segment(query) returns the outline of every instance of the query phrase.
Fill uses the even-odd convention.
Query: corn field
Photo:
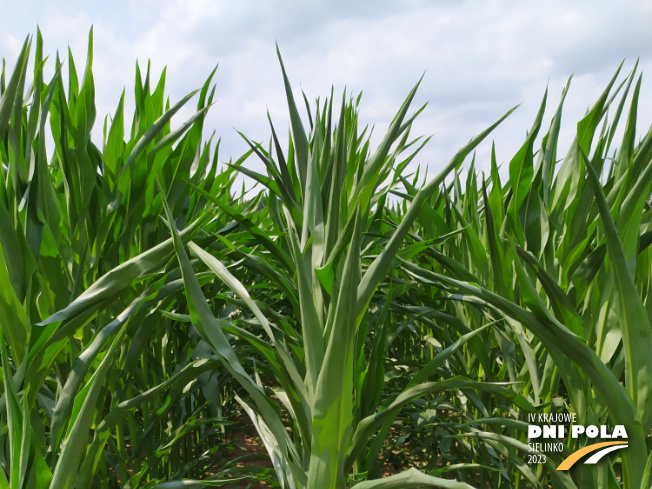
[[[72,54],[45,60],[41,33],[27,39],[14,65],[2,69],[0,109],[0,489],[163,489],[213,487],[274,487],[286,489],[459,488],[649,489],[652,455],[652,133],[636,135],[640,75],[619,69],[577,127],[570,149],[558,147],[564,99],[571,83],[549,109],[547,93],[520,149],[509,162],[476,162],[475,149],[511,112],[471,139],[436,176],[424,175],[418,154],[428,139],[411,135],[411,125],[423,108],[410,108],[418,85],[410,92],[377,147],[370,142],[370,128],[359,126],[360,97],[331,94],[314,102],[296,100],[279,54],[290,119],[289,136],[270,121],[269,141],[260,143],[241,135],[250,149],[236,160],[221,163],[217,137],[204,138],[204,120],[217,92],[212,73],[197,91],[172,104],[165,93],[166,78],[136,67],[134,115],[126,114],[124,92],[112,116],[96,115],[91,33],[86,66],[78,70]],[[567,438],[561,450],[529,463],[528,415],[572,413],[579,425],[624,425],[629,446],[594,465],[578,464],[568,471],[556,470],[563,459],[594,440]],[[186,122],[172,117],[193,103],[197,108]],[[255,441],[257,451],[242,448],[244,435]],[[550,126],[542,128],[545,110],[553,111]],[[101,141],[91,133],[101,126]],[[242,177],[256,185],[243,187]]]

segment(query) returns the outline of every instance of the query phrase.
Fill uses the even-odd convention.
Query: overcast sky
[[[310,100],[328,94],[333,84],[337,94],[345,87],[355,94],[362,91],[361,117],[365,123],[376,125],[376,135],[385,129],[414,83],[426,72],[416,102],[430,104],[416,122],[414,133],[435,136],[417,160],[433,171],[442,166],[462,145],[514,105],[523,104],[494,134],[499,162],[508,162],[531,125],[547,85],[550,91],[547,114],[552,115],[569,75],[575,74],[566,103],[562,143],[569,145],[578,120],[599,95],[622,60],[628,73],[640,57],[640,71],[652,74],[652,0],[455,1],[451,0],[306,1],[292,0],[191,0],[37,1],[11,2],[4,0],[0,3],[0,54],[12,67],[23,39],[40,25],[47,53],[53,57],[57,50],[65,57],[69,44],[79,68],[83,68],[89,27],[94,26],[94,63],[98,116],[114,111],[123,87],[127,88],[128,107],[133,107],[133,79],[136,59],[143,65],[150,59],[155,77],[167,66],[168,90],[172,103],[199,86],[218,63],[216,102],[205,126],[223,139],[222,161],[237,157],[246,149],[235,128],[257,141],[268,141],[267,109],[280,128],[287,126],[283,86],[274,48],[278,41],[293,87],[304,90]],[[652,83],[644,78],[638,127],[646,132],[652,118]],[[479,166],[487,169],[490,142],[478,150]]]

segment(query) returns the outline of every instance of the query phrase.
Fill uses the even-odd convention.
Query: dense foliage
[[[129,126],[122,96],[112,117],[105,118],[102,145],[90,137],[96,121],[91,37],[87,64],[80,77],[69,52],[66,87],[60,58],[45,61],[40,33],[36,36],[32,72],[27,69],[33,41],[27,39],[11,74],[2,72],[0,111],[0,345],[2,363],[0,411],[0,489],[256,487],[261,483],[284,488],[532,487],[641,489],[649,487],[652,415],[652,207],[652,133],[637,141],[635,130],[641,80],[633,72],[619,81],[619,71],[577,127],[577,137],[564,157],[557,146],[565,89],[546,135],[540,136],[546,97],[524,143],[503,173],[493,157],[488,176],[467,163],[467,178],[460,178],[463,163],[506,115],[460,150],[436,178],[410,173],[424,140],[410,136],[413,89],[377,148],[371,148],[368,129],[358,127],[359,97],[319,100],[302,118],[283,69],[291,123],[288,146],[283,148],[272,125],[268,146],[245,139],[252,149],[234,162],[218,164],[219,141],[203,139],[203,121],[216,92],[211,75],[200,89],[171,106],[165,95],[165,71],[157,82],[136,68],[134,115]],[[595,467],[579,465],[568,473],[555,470],[561,460],[587,440],[568,440],[564,453],[548,454],[546,464],[528,465],[527,413],[575,412],[580,424],[624,424],[630,446]],[[196,111],[188,121],[172,126],[171,118],[195,96]],[[255,431],[265,453],[243,450],[238,441]],[[248,192],[235,181],[238,173],[258,183]],[[54,76],[44,80],[45,63],[54,63]]]

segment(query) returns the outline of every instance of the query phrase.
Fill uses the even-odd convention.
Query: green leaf
[[[420,472],[416,468],[411,468],[404,472],[373,481],[365,481],[352,486],[357,489],[402,489],[419,488],[425,486],[430,486],[448,489],[473,489],[473,486],[452,480],[439,478],[427,475]]]

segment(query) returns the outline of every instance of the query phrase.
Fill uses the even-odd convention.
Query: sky
[[[378,141],[411,88],[425,74],[413,106],[429,105],[416,120],[412,134],[433,137],[414,162],[435,173],[468,141],[515,105],[521,106],[493,134],[498,162],[506,166],[531,126],[547,87],[549,91],[547,115],[543,128],[547,129],[568,78],[573,75],[562,121],[561,152],[572,142],[576,124],[598,97],[622,61],[626,75],[639,58],[639,73],[652,74],[652,0],[555,0],[537,1],[478,0],[470,1],[437,0],[317,1],[279,0],[116,0],[109,2],[72,0],[11,2],[0,0],[0,55],[12,66],[25,37],[41,28],[47,54],[53,60],[57,50],[65,59],[69,45],[79,69],[84,63],[90,26],[94,32],[94,71],[98,114],[96,144],[101,145],[101,119],[114,111],[123,88],[127,88],[127,108],[133,108],[133,84],[136,60],[144,67],[149,59],[156,78],[167,65],[167,89],[172,104],[201,85],[216,65],[216,97],[205,124],[207,137],[213,131],[222,138],[221,161],[238,158],[247,148],[237,131],[266,144],[270,135],[266,112],[270,113],[279,134],[287,127],[287,111],[276,47],[277,42],[296,95],[304,91],[310,101],[327,96],[333,86],[338,97],[344,89],[355,95],[362,92],[360,115],[363,123],[374,126],[374,136]],[[639,109],[639,138],[646,132],[652,120],[652,84],[644,76]],[[478,168],[488,170],[491,139],[477,149]],[[173,119],[178,124],[191,115],[190,106]]]

